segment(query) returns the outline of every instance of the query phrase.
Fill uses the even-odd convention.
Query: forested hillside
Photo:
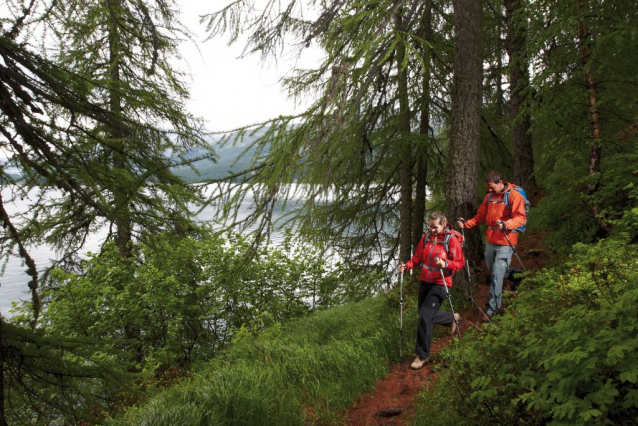
[[[178,165],[173,168],[174,173],[188,183],[226,181],[235,179],[249,168],[256,149],[251,149],[251,145],[264,133],[265,129],[260,129],[254,133],[250,133],[240,140],[236,140],[233,134],[226,135],[226,139],[231,139],[235,143],[222,143],[222,137],[209,136],[205,138],[209,146],[190,148],[184,156],[185,161],[181,165],[179,158],[172,158]],[[211,148],[215,150],[216,158],[206,158],[206,154]],[[268,146],[263,153],[268,154]]]
[[[201,22],[208,36],[241,45],[244,55],[258,55],[267,65],[314,48],[323,54],[312,67],[285,70],[284,88],[293,100],[310,99],[308,108],[292,117],[273,110],[271,120],[211,135],[187,108],[189,78],[178,67],[180,42],[190,34],[180,21],[180,11],[189,4],[178,0],[1,0],[0,5],[0,159],[0,257],[19,256],[28,275],[29,302],[17,307],[14,318],[0,317],[0,425],[71,424],[197,424],[339,424],[348,405],[412,349],[414,312],[407,302],[403,339],[396,333],[399,313],[396,266],[410,258],[423,233],[427,214],[440,209],[451,220],[473,217],[485,195],[484,175],[492,169],[526,190],[533,203],[527,233],[541,237],[550,268],[528,272],[506,314],[454,343],[444,357],[451,374],[425,393],[417,424],[633,424],[638,416],[636,315],[638,215],[638,0],[369,0],[360,1],[250,0],[213,3]],[[484,226],[467,230],[465,250],[472,277],[483,277]],[[479,283],[458,272],[452,296],[466,309]],[[36,263],[30,252],[43,243],[57,249],[50,268]],[[80,256],[96,230],[108,230],[99,254]],[[195,221],[196,212],[214,207],[214,224]],[[278,247],[268,244],[275,229],[286,236]]]

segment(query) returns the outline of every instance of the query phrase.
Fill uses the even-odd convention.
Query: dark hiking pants
[[[440,305],[447,299],[447,294],[443,285],[429,283],[421,281],[419,286],[418,305],[418,321],[416,347],[416,353],[418,357],[425,358],[429,357],[434,324],[441,324],[451,326],[454,322],[454,315],[450,312],[439,312]]]

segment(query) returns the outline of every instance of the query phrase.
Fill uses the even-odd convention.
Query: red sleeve
[[[490,193],[485,195],[484,199],[479,208],[477,213],[474,217],[470,219],[465,222],[465,227],[468,229],[478,225],[483,224],[486,222],[488,200]]]
[[[423,255],[423,250],[425,235],[424,235],[417,246],[415,252],[413,256],[410,260],[406,262],[407,271],[408,271],[416,267],[422,263],[423,263],[422,257]]]

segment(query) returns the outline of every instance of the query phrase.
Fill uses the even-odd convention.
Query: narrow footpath
[[[422,389],[435,386],[438,377],[429,364],[418,370],[410,370],[410,365],[414,357],[407,355],[402,363],[392,365],[390,373],[378,381],[374,390],[361,395],[347,411],[345,417],[346,424],[354,426],[407,425],[412,424],[416,413],[416,406],[417,398]],[[544,251],[539,244],[542,240],[542,235],[522,235],[517,248],[517,252],[528,270],[537,270],[542,268],[545,263]],[[480,319],[482,315],[477,309],[459,312],[462,316],[460,324],[462,334],[470,328],[481,326]],[[473,298],[482,309],[485,304],[489,288],[485,283],[485,276],[472,277],[479,282]],[[432,342],[432,354],[436,359],[436,353],[444,348],[454,338],[459,338],[447,335]],[[518,260],[513,256],[511,267],[520,268]],[[416,318],[404,318],[404,321],[416,321]],[[508,290],[507,279],[504,283],[504,291]],[[504,305],[506,309],[506,292]]]

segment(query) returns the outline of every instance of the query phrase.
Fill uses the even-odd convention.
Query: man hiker
[[[485,257],[487,267],[491,274],[491,284],[485,313],[482,319],[483,323],[489,321],[495,313],[500,313],[502,298],[503,279],[509,266],[513,252],[518,240],[518,233],[514,231],[526,222],[525,205],[524,197],[516,190],[514,184],[503,181],[499,172],[490,170],[485,177],[485,185],[488,191],[475,216],[467,221],[459,220],[457,225],[462,228],[468,228],[487,223]]]
[[[449,290],[444,287],[452,288],[452,274],[464,267],[464,257],[459,240],[454,232],[449,227],[446,217],[440,212],[433,212],[428,219],[428,232],[423,236],[416,249],[414,256],[404,264],[399,264],[399,271],[410,270],[416,267],[421,267],[418,301],[418,326],[416,344],[416,358],[411,365],[411,369],[420,369],[428,361],[434,324],[441,324],[450,326],[450,334],[455,334],[460,315],[449,312],[439,312],[439,308],[446,298]]]

